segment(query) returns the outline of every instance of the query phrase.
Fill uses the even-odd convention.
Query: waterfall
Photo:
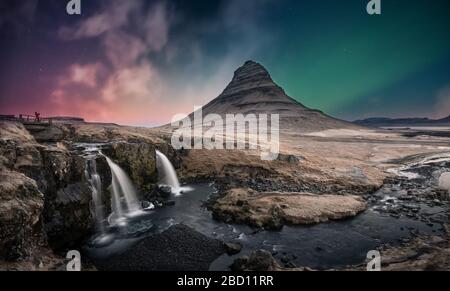
[[[157,150],[156,149],[157,163],[157,167],[159,175],[159,179],[160,183],[164,185],[169,186],[172,188],[172,192],[176,192],[180,190],[180,186],[175,170],[173,166],[169,160],[164,154]]]
[[[193,189],[189,187],[181,187],[177,177],[176,172],[172,164],[168,158],[164,154],[157,150],[156,151],[157,162],[157,166],[159,177],[159,185],[170,186],[172,194],[179,195],[186,192],[192,191]]]
[[[109,157],[105,156],[108,164],[111,170],[112,178],[112,207],[113,213],[112,220],[113,224],[123,225],[126,224],[126,218],[140,214],[141,207],[137,198],[136,191],[130,179],[127,175],[122,168],[112,161]]]
[[[126,218],[140,214],[141,207],[137,198],[136,191],[133,184],[128,176],[122,168],[106,156],[105,157],[111,170],[112,182],[112,206],[114,222],[117,224],[122,225],[126,224]]]
[[[104,216],[103,205],[101,196],[102,192],[102,186],[100,177],[97,171],[97,167],[95,158],[90,159],[86,160],[86,169],[85,174],[88,181],[91,187],[92,195],[94,204],[95,212],[95,217],[97,229],[101,234],[105,234]]]

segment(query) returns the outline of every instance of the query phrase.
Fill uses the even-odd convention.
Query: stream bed
[[[237,257],[250,254],[253,250],[264,249],[270,251],[279,261],[292,263],[298,266],[306,266],[316,269],[324,269],[337,268],[364,262],[368,251],[372,250],[383,244],[389,243],[394,244],[404,242],[416,235],[438,234],[443,231],[442,225],[407,216],[394,217],[390,214],[377,211],[375,207],[371,207],[363,213],[353,218],[341,221],[335,221],[309,226],[286,226],[280,231],[263,231],[254,229],[244,225],[233,225],[215,221],[209,211],[203,207],[204,203],[215,190],[213,185],[203,184],[188,185],[194,190],[181,196],[174,197],[175,205],[156,209],[130,222],[126,233],[120,233],[111,245],[100,248],[86,246],[85,250],[92,260],[108,257],[131,247],[137,242],[148,235],[161,232],[176,224],[182,223],[209,237],[225,241],[240,242],[243,246],[242,252],[234,256],[223,255],[211,264],[210,270],[226,270]],[[386,203],[381,198],[378,203]]]

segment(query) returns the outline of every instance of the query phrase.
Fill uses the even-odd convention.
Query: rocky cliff
[[[158,195],[155,185],[158,177],[155,152],[158,148],[176,163],[180,164],[177,154],[164,140],[138,130],[114,125],[70,124],[53,125],[57,130],[45,130],[45,138],[42,130],[27,130],[21,123],[0,122],[0,269],[6,266],[4,262],[13,262],[10,268],[31,269],[53,268],[49,266],[39,266],[43,259],[34,258],[45,258],[48,264],[59,264],[62,259],[52,255],[52,250],[63,250],[76,246],[94,230],[94,209],[91,186],[86,176],[89,164],[85,158],[80,141],[89,143],[102,142],[103,151],[124,169],[132,180],[142,198],[149,200]],[[99,155],[96,159],[96,167],[102,183],[102,197],[108,215],[109,214],[111,173],[104,157]],[[27,262],[19,266],[13,264],[18,261]]]
[[[1,122],[0,127],[0,171],[1,175],[0,184],[1,193],[0,200],[1,207],[0,224],[2,228],[0,242],[2,259],[11,260],[24,259],[32,254],[36,248],[49,245],[57,249],[82,238],[92,229],[91,192],[88,184],[84,178],[85,165],[83,159],[72,152],[55,146],[38,144],[25,128],[21,124]]]

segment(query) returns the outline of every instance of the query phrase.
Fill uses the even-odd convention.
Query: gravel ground
[[[112,257],[105,260],[94,263],[97,268],[102,271],[203,271],[207,271],[211,263],[226,251],[221,241],[209,238],[184,225],[180,224],[174,226],[160,234],[153,235],[144,239],[123,253]]]

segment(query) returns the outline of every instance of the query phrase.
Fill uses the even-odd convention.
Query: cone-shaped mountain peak
[[[222,94],[203,107],[203,115],[210,114],[217,114],[223,116],[230,114],[279,114],[281,130],[305,131],[313,131],[334,128],[356,127],[356,126],[344,121],[339,120],[326,115],[319,111],[310,109],[288,96],[283,89],[274,82],[269,73],[262,65],[254,61],[248,61],[234,72],[232,80],[225,89]]]
[[[268,71],[260,64],[256,62],[249,60],[251,61],[244,62],[246,63],[235,71],[233,81],[243,81],[249,78],[258,78],[261,80],[272,81],[272,79]]]
[[[232,95],[242,91],[246,91],[251,90],[256,88],[271,87],[276,87],[276,86],[267,70],[260,64],[256,62],[252,61],[247,61],[244,65],[237,69],[234,74],[233,78],[229,85],[227,86],[222,95]]]

